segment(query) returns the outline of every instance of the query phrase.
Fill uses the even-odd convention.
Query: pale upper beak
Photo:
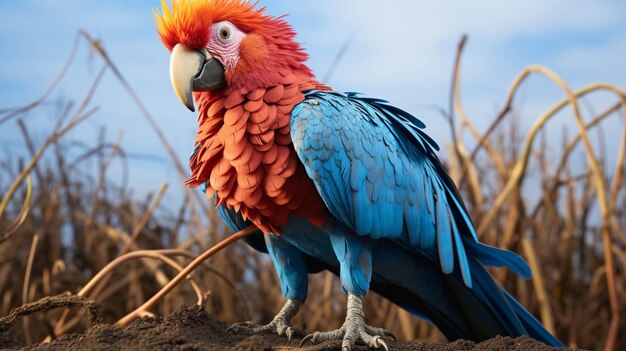
[[[172,51],[170,61],[170,78],[175,92],[177,96],[190,111],[195,111],[192,91],[213,91],[221,88],[225,85],[224,69],[220,62],[213,58],[209,53],[189,48],[182,44],[177,44]]]

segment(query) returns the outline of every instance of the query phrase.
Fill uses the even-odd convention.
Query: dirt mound
[[[236,335],[226,331],[227,324],[214,318],[206,312],[202,306],[181,306],[173,313],[166,317],[145,317],[137,320],[122,329],[106,324],[96,324],[82,334],[71,334],[63,336],[48,344],[38,344],[22,349],[27,350],[146,350],[150,351],[167,350],[291,350],[298,349],[301,336],[289,342],[286,338],[273,335]],[[526,337],[515,338],[505,337],[497,337],[478,344],[469,341],[461,340],[448,344],[427,344],[416,341],[406,342],[389,342],[391,350],[422,350],[426,351],[457,350],[557,350],[533,339]],[[0,333],[0,349],[20,349],[22,346],[6,333]],[[340,341],[306,347],[305,350],[340,350]],[[356,350],[369,350],[364,346],[358,346]]]

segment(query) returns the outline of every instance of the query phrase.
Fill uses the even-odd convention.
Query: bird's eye
[[[217,39],[223,43],[227,43],[232,39],[234,31],[233,25],[227,22],[223,22],[225,23],[221,23],[216,26],[216,35]]]
[[[229,29],[225,27],[220,29],[220,38],[224,40],[226,40],[230,38],[231,33]]]

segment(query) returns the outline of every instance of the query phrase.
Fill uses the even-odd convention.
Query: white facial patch
[[[211,39],[206,49],[227,69],[235,67],[240,57],[239,52],[240,44],[246,34],[238,29],[236,26],[228,21],[224,21],[213,24],[211,27]]]

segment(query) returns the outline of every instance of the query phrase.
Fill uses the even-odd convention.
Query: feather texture
[[[434,151],[438,149],[437,144],[422,131],[424,124],[413,116],[378,99],[363,98],[353,93],[346,94],[314,91],[307,93],[306,99],[292,111],[291,131],[295,149],[322,198],[333,215],[358,234],[376,239],[383,238],[399,240],[416,249],[437,249],[441,270],[445,273],[452,273],[455,263],[462,273],[466,285],[471,286],[471,279],[462,237],[466,236],[475,241],[474,228],[458,196]]]
[[[232,91],[227,95],[219,97],[197,92],[196,99],[200,107],[198,132],[196,136],[196,148],[190,160],[191,176],[186,183],[191,186],[205,185],[208,197],[216,196],[216,202],[240,210],[244,219],[248,219],[266,233],[280,233],[280,226],[285,224],[291,213],[299,214],[320,225],[325,222],[327,213],[324,205],[298,159],[291,143],[289,120],[291,109],[303,100],[302,86],[297,75],[287,74],[282,78],[280,87],[253,89],[245,94],[241,91]],[[320,88],[324,86],[313,83],[303,85]]]

